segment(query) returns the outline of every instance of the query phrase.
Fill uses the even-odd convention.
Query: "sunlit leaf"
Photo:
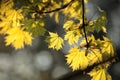
[[[73,27],[74,22],[71,20],[67,21],[63,24],[65,25],[62,27],[66,30],[68,30],[72,27]]]
[[[93,78],[90,80],[112,80],[111,76],[107,73],[106,69],[100,69],[96,70],[94,69],[88,74]]]
[[[6,33],[7,30],[13,27],[20,27],[21,26],[20,22],[23,18],[22,14],[21,13],[22,10],[14,10],[13,9],[6,11],[5,15],[6,14],[4,18],[1,18],[0,27],[1,28],[0,33],[3,33],[1,34]],[[4,15],[3,14],[3,16],[4,16]]]
[[[82,15],[82,11],[81,2],[80,2],[76,0],[77,1],[74,1],[71,5],[66,8],[65,9],[63,12],[68,18],[74,18],[80,20],[82,17],[81,13]]]
[[[50,37],[49,40],[50,38],[49,43],[49,48],[52,48],[58,50],[62,48],[63,43],[63,39],[60,37],[59,37],[57,33],[49,32]]]
[[[26,32],[21,29],[17,27],[16,27],[9,29],[6,33],[8,34],[5,38],[6,45],[8,46],[8,45],[12,44],[12,45],[15,49],[19,49],[24,48],[24,46],[25,44],[30,45],[32,44],[32,35],[30,33]]]
[[[102,61],[102,54],[101,54],[99,49],[92,49],[88,51],[88,55],[87,56],[89,63],[89,65],[93,65],[94,63],[98,63]]]
[[[109,55],[107,56],[114,56],[115,55],[114,48],[111,42],[108,38],[104,37],[104,40],[102,45],[101,46],[102,53],[107,54]]]
[[[67,60],[66,58],[67,62],[67,64],[69,64],[72,69],[75,70],[83,69],[87,68],[88,64],[89,64],[88,61],[87,57],[85,55],[86,51],[85,50],[81,50],[77,47],[73,47],[75,48],[71,48],[69,52],[70,53],[66,55]]]
[[[68,31],[65,36],[64,39],[69,41],[68,42],[71,46],[73,43],[77,43],[79,39],[80,37],[81,39],[81,35],[79,30],[74,30],[72,31]]]

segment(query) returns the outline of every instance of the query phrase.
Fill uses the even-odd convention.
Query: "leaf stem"
[[[87,50],[89,46],[89,43],[87,37],[85,25],[85,23],[84,18],[85,20],[84,16],[85,17],[84,13],[85,15],[85,9],[84,0],[82,0],[82,23],[83,21],[82,25],[83,29],[86,42],[87,46]]]

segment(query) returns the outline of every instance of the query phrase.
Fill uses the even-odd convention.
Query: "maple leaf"
[[[82,12],[81,2],[80,2],[76,0],[76,1],[73,2],[70,6],[66,7],[64,11],[62,12],[66,15],[64,16],[68,16],[67,17],[72,19],[73,18],[78,20],[82,19],[82,14],[81,16]],[[65,1],[66,3],[66,0]]]
[[[89,66],[94,64],[95,63],[101,62],[102,60],[102,54],[101,54],[99,49],[92,49],[90,50],[89,51],[89,52],[87,56],[89,62]]]
[[[0,33],[3,33],[1,34],[6,33],[6,31],[13,27],[20,27],[21,26],[20,22],[23,18],[23,15],[21,14],[22,10],[21,9],[17,10],[11,9],[7,11],[6,10],[5,16],[4,15],[0,15],[0,16],[4,16],[4,17],[1,18],[0,25],[0,29],[1,27]]]
[[[98,70],[94,69],[89,73],[88,74],[93,77],[92,78],[91,80],[112,80],[111,76],[107,73],[106,69],[100,69]]]
[[[79,39],[82,35],[81,35],[79,30],[75,30],[71,31],[68,31],[65,36],[64,39],[69,41],[67,42],[71,45],[76,42],[77,43]]]
[[[73,26],[74,22],[71,20],[67,21],[63,24],[65,25],[62,27],[66,30],[68,30]]]
[[[85,55],[86,51],[84,50],[79,50],[79,48],[77,47],[73,47],[75,48],[71,48],[69,52],[70,53],[66,55],[67,60],[66,58],[67,62],[67,64],[71,65],[69,66],[72,67],[73,70],[83,69],[87,68],[88,64],[88,60],[86,56]]]
[[[31,45],[32,43],[32,35],[29,33],[24,31],[18,27],[15,27],[10,29],[6,32],[7,34],[6,38],[5,36],[5,41],[7,46],[11,44],[12,44],[13,47],[15,47],[15,49],[20,49],[24,47],[24,44]]]
[[[101,41],[101,47],[100,45],[101,49],[101,52],[105,55],[110,56],[114,56],[115,55],[114,48],[111,42],[108,38],[104,37],[103,36],[104,40],[105,41]]]
[[[59,37],[57,33],[49,32],[50,37],[49,44],[49,48],[52,48],[58,50],[61,48],[62,48],[63,43],[63,39],[60,37]]]

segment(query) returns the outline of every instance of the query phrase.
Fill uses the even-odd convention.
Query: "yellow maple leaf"
[[[93,77],[92,78],[91,80],[112,80],[111,76],[107,73],[106,69],[103,69],[101,68],[97,70],[95,69],[94,69],[89,73],[88,74]]]
[[[63,43],[63,39],[60,37],[59,37],[57,33],[49,32],[50,37],[49,48],[52,48],[58,50],[62,48]]]
[[[66,31],[68,30],[72,30],[70,31],[75,30],[79,29],[80,25],[79,23],[76,23],[72,20],[68,20],[64,23],[63,27]],[[80,22],[81,24],[81,21]]]
[[[89,52],[87,56],[89,62],[89,66],[95,64],[93,63],[98,63],[102,61],[102,54],[101,54],[99,49],[92,49],[87,52]]]
[[[14,3],[14,1],[13,0],[9,0],[5,1],[7,0],[2,0],[0,4],[0,12],[2,16],[6,11],[7,11],[13,7]]]
[[[21,14],[22,10],[21,9],[19,10],[9,9],[11,10],[6,11],[5,15],[6,14],[5,16],[3,15],[1,15],[5,17],[3,17],[1,18],[0,27],[1,28],[0,33],[4,34],[8,31],[7,30],[13,27],[17,27],[21,26],[20,21],[22,18],[23,20],[23,15]]]
[[[78,30],[68,31],[67,32],[64,38],[64,39],[69,41],[67,42],[71,45],[76,42],[77,43],[79,39],[82,35],[81,35],[79,30],[77,29]]]
[[[115,54],[113,46],[111,42],[108,38],[104,37],[103,36],[104,40],[101,46],[102,53],[108,54],[108,56],[114,56]]]
[[[68,63],[73,70],[83,69],[87,68],[88,64],[88,60],[86,56],[85,55],[86,51],[85,50],[81,50],[77,47],[73,47],[75,48],[71,48],[69,52],[70,53],[66,55],[67,65]]]
[[[76,0],[76,1],[73,2],[70,6],[66,7],[64,11],[63,12],[64,14],[70,18],[74,18],[78,20],[82,18],[82,14],[81,16],[82,12],[81,2],[80,4],[80,2]],[[67,0],[65,0],[65,1],[66,1]]]
[[[6,38],[5,36],[5,41],[7,46],[11,44],[12,44],[13,47],[15,47],[15,49],[20,49],[24,47],[24,44],[31,45],[32,43],[32,35],[29,33],[24,31],[18,27],[15,27],[10,29],[6,32],[7,34]]]
[[[63,24],[65,25],[62,27],[66,30],[68,30],[73,26],[74,22],[71,20],[67,21]]]

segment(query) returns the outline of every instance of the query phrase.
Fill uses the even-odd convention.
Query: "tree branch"
[[[70,5],[74,0],[71,0],[70,2],[66,4],[61,7],[57,8],[53,10],[47,11],[44,12],[40,10],[41,11],[36,10],[35,12],[37,12],[39,14],[43,14],[50,13],[62,10],[63,9],[64,9]]]
[[[87,37],[85,25],[84,18],[85,20],[84,16],[85,18],[85,9],[84,0],[82,0],[82,23],[83,21],[82,25],[85,37],[86,42],[87,46],[86,44],[87,48],[89,47],[89,43]]]

